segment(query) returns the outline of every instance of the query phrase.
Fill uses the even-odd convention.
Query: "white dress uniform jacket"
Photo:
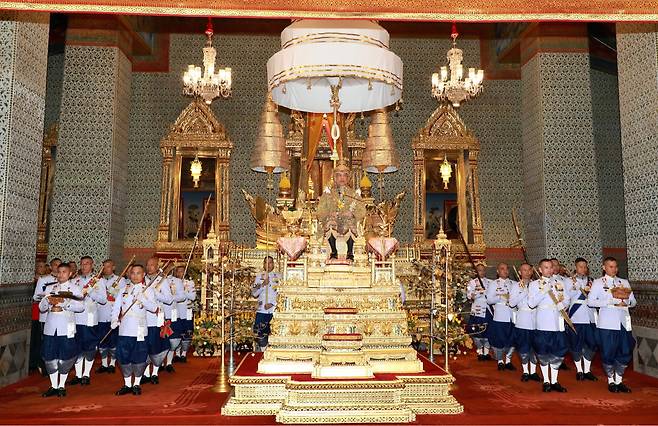
[[[173,303],[173,297],[166,278],[158,278],[156,282],[148,288],[147,293],[149,293],[156,304],[157,308],[155,311],[147,310],[146,317],[148,327],[161,327],[164,323],[165,318],[163,305]],[[158,275],[150,277],[145,275],[145,284],[148,286],[153,279]]]
[[[482,288],[477,278],[470,280],[467,286],[467,298],[472,301],[470,314],[481,318],[485,318],[487,307],[486,292],[489,281],[487,278],[481,278],[484,288]]]
[[[511,307],[516,308],[516,316],[515,327],[527,330],[535,330],[536,326],[536,310],[532,308],[528,305],[528,290],[529,292],[528,284],[518,282],[514,282],[510,290],[510,297],[509,304]]]
[[[254,284],[252,292],[253,297],[258,298],[258,305],[257,312],[270,314],[274,312],[276,307],[276,301],[278,294],[275,287],[278,285],[280,278],[277,272],[273,271],[269,273],[269,281],[268,285],[258,288],[257,286],[263,283],[267,272],[262,272],[257,275]],[[268,309],[264,308],[268,303],[273,305]]]
[[[183,280],[184,293],[186,297],[184,301],[178,302],[177,306],[178,310],[178,314],[181,319],[193,320],[193,303],[196,299],[196,289],[193,280]]]
[[[129,281],[118,295],[113,306],[112,315],[112,320],[113,328],[118,322],[119,326],[119,336],[125,336],[136,337],[140,341],[144,340],[147,334],[146,323],[146,318],[147,312],[157,312],[158,306],[152,297],[153,296],[149,296],[149,290],[145,291],[146,286],[142,283],[134,284]],[[119,317],[121,313],[123,316],[119,323]],[[134,300],[138,301],[132,305]]]
[[[622,300],[613,297],[611,290],[615,287],[623,287],[630,288],[630,284],[627,280],[606,275],[604,277],[594,280],[587,302],[590,307],[599,308],[598,320],[597,327],[602,329],[615,330],[620,330],[622,326],[628,331],[632,330],[629,308],[635,306],[637,302],[633,293],[631,292],[628,298],[623,300],[627,306],[623,307],[617,306]]]
[[[57,283],[57,277],[50,274],[39,277],[37,281],[34,292],[33,296],[33,300],[37,303],[41,301],[45,294],[46,287],[51,284]],[[45,323],[47,312],[43,312],[39,311],[39,320],[41,323]]]
[[[172,303],[168,304],[163,304],[164,310],[165,319],[170,319],[173,323],[179,319],[184,319],[179,316],[178,311],[178,303],[183,302],[187,300],[185,293],[182,279],[177,278],[173,276],[169,276],[166,283],[163,283],[163,285],[168,285],[173,298]]]
[[[528,306],[531,308],[536,308],[536,330],[547,331],[564,331],[565,327],[564,320],[559,310],[568,308],[570,301],[569,295],[565,290],[564,283],[561,279],[554,277],[549,278],[543,277],[530,283],[528,294]],[[556,305],[549,294],[551,291],[559,302],[561,295],[565,298]]]
[[[499,322],[509,322],[513,320],[513,310],[509,304],[509,296],[511,288],[516,282],[509,279],[498,278],[498,279],[490,281],[486,292],[486,300],[489,305],[494,305],[494,311],[493,320]]]
[[[593,324],[596,322],[595,315],[596,312],[594,308],[590,308],[587,304],[587,298],[589,297],[584,294],[582,289],[588,285],[589,277],[576,277],[576,282],[572,278],[568,279],[566,288],[570,295],[571,303],[569,310],[571,312],[575,305],[577,308],[571,317],[573,324]]]
[[[69,281],[52,284],[47,286],[44,295],[39,304],[39,308],[40,312],[48,312],[44,326],[44,335],[53,336],[66,336],[72,339],[75,335],[75,313],[83,312],[84,306],[82,301],[70,299],[66,299],[61,303],[57,304],[56,308],[48,302],[47,295],[55,295],[60,292],[70,292],[77,297],[82,298],[82,293],[78,286],[74,285]]]
[[[106,303],[102,304],[98,303],[98,322],[111,322],[111,315],[114,302],[118,294],[122,289],[126,282],[126,279],[122,277],[117,282],[118,276],[114,274],[108,277],[102,277],[99,281],[99,285],[102,280],[102,284],[106,291]]]
[[[76,324],[87,326],[94,326],[98,325],[98,305],[103,304],[107,302],[107,296],[105,287],[99,279],[93,287],[87,287],[88,292],[84,299],[84,311],[80,313],[76,313]],[[91,274],[87,276],[79,275],[74,282],[79,288],[82,293],[94,275]]]

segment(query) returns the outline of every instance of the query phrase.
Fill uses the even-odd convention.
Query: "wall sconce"
[[[452,173],[452,168],[451,164],[447,161],[447,154],[446,154],[442,163],[440,167],[440,174],[444,184],[444,189],[448,189],[448,184],[450,180]]]
[[[202,164],[199,159],[197,154],[191,164],[190,169],[191,175],[193,179],[195,189],[199,187],[199,181],[201,176],[202,170]]]

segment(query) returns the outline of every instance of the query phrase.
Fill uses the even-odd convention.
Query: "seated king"
[[[354,240],[357,236],[357,224],[362,221],[366,213],[366,209],[360,194],[349,186],[350,170],[345,161],[341,159],[333,169],[333,186],[326,189],[319,199],[318,210],[318,218],[322,226],[331,249],[330,259],[338,259],[337,243],[337,238],[346,238],[347,250],[347,260],[354,260]]]

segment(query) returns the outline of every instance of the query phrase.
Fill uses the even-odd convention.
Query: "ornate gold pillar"
[[[53,150],[57,143],[59,126],[55,123],[48,131],[43,140],[39,204],[37,234],[37,258],[45,260],[48,253],[48,244],[47,240],[50,200],[52,191],[54,171],[53,154]]]
[[[161,151],[163,159],[162,172],[162,193],[160,217],[160,221],[158,229],[158,240],[165,241],[169,238],[170,222],[171,206],[172,168],[174,151],[173,147],[161,147]]]
[[[413,160],[414,173],[414,217],[413,238],[414,242],[420,242],[425,240],[425,222],[424,224],[425,214],[425,171],[424,150],[420,149],[413,149],[414,161]]]
[[[220,190],[217,199],[217,210],[216,214],[217,220],[215,224],[215,233],[218,239],[226,241],[229,240],[229,218],[230,196],[229,160],[230,156],[230,149],[220,149],[219,152],[217,168],[217,186]]]
[[[479,185],[478,162],[479,151],[475,150],[468,151],[469,166],[467,192],[469,197],[469,201],[471,205],[471,218],[472,226],[473,244],[480,245],[484,248],[483,232],[479,197]]]

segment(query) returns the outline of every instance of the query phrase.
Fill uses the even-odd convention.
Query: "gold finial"
[[[361,191],[361,195],[366,198],[370,198],[371,196],[372,182],[369,177],[367,172],[364,171],[360,180],[359,185]]]

